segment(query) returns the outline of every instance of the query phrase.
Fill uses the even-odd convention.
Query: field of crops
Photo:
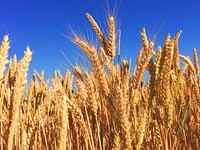
[[[24,150],[29,149],[37,150],[41,149],[48,150],[54,149],[63,150],[65,149],[70,150],[92,150],[96,149],[109,150],[111,149],[116,150],[124,149],[131,150],[147,149],[158,150],[186,150],[191,149],[196,150],[200,150],[200,85],[198,56],[195,48],[193,52],[194,58],[191,59],[179,53],[178,41],[182,31],[178,32],[175,36],[167,35],[163,43],[162,47],[154,47],[154,42],[148,40],[144,27],[141,32],[142,45],[136,61],[134,73],[130,72],[130,63],[126,60],[120,60],[120,35],[116,27],[116,22],[114,17],[108,15],[108,27],[106,36],[101,30],[98,25],[90,14],[86,15],[98,38],[99,44],[92,44],[83,37],[72,31],[72,40],[88,57],[89,65],[87,69],[75,64],[73,72],[67,71],[63,74],[56,70],[53,78],[46,80],[44,78],[44,72],[39,73],[35,71],[30,82],[27,81],[27,73],[32,56],[32,52],[28,46],[21,61],[14,55],[9,61],[8,56],[10,45],[8,36],[4,36],[0,49],[0,149],[17,150]],[[147,70],[150,77],[149,81],[144,80],[144,75]],[[118,62],[113,63],[116,56],[118,58]]]

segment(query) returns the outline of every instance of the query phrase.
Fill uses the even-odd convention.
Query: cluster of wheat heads
[[[142,47],[138,55],[135,70],[133,74],[130,71],[130,67],[128,61],[124,60],[116,64],[114,62],[117,48],[116,43],[117,36],[115,18],[111,16],[108,17],[108,37],[105,36],[91,15],[87,14],[87,17],[95,31],[100,42],[100,46],[95,46],[76,34],[73,34],[73,42],[84,51],[89,58],[91,63],[91,68],[88,70],[75,64],[73,73],[67,72],[63,75],[56,69],[53,79],[44,80],[44,71],[40,74],[35,71],[28,87],[26,78],[29,64],[31,60],[32,52],[27,48],[22,59],[18,62],[16,56],[8,60],[9,41],[8,36],[5,36],[0,48],[0,149],[23,149],[57,149],[62,150],[67,149],[71,150],[80,149],[111,149],[115,150],[126,149],[130,150],[135,149],[158,149],[163,150],[172,149],[194,149],[198,150],[200,147],[200,118],[199,114],[200,110],[200,84],[198,58],[196,50],[194,48],[194,63],[191,62],[190,58],[179,54],[178,41],[181,31],[173,38],[168,34],[162,47],[158,47],[157,51],[154,50],[154,42],[148,41],[144,27],[141,32]],[[149,71],[150,79],[147,83],[143,79],[145,70]]]

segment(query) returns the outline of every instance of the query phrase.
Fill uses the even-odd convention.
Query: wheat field
[[[93,150],[97,149],[102,150],[118,150],[123,149],[132,150],[146,150],[150,149],[154,150],[196,150],[200,149],[200,83],[198,57],[196,49],[193,50],[194,59],[193,63],[190,58],[180,54],[179,53],[178,41],[182,31],[178,32],[173,38],[169,33],[165,39],[162,47],[154,47],[154,42],[148,40],[144,27],[142,28],[141,35],[142,45],[136,61],[135,70],[132,74],[130,70],[130,63],[126,60],[120,60],[120,35],[116,28],[116,21],[114,16],[108,16],[108,27],[106,36],[90,14],[85,14],[95,32],[100,44],[94,45],[87,41],[88,40],[72,31],[72,42],[76,44],[88,57],[90,65],[87,69],[74,63],[73,72],[67,71],[63,75],[59,70],[55,70],[54,77],[45,80],[44,75],[44,71],[39,73],[35,70],[29,83],[27,80],[27,74],[32,56],[32,52],[28,46],[22,59],[18,61],[16,54],[8,60],[8,53],[10,46],[9,39],[7,35],[3,38],[0,49],[0,149],[17,150],[37,150],[41,149],[46,150]],[[150,81],[144,81],[145,71],[149,71]],[[118,56],[118,62],[113,61]]]

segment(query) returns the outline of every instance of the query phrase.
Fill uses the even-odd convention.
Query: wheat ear
[[[196,48],[194,48],[193,53],[194,61],[194,65],[196,72],[197,75],[199,73],[199,69],[198,56]]]
[[[170,35],[168,35],[165,40],[164,46],[162,52],[160,61],[160,65],[158,78],[156,82],[157,82],[157,88],[156,86],[157,91],[157,95],[158,93],[159,97],[157,97],[157,104],[160,105],[166,105],[169,99],[170,85],[169,78],[170,80],[170,74],[172,63],[173,53],[174,45],[173,41],[170,40]]]
[[[15,79],[15,75],[17,68],[17,57],[15,54],[12,60],[11,58],[9,65],[9,70],[8,68],[9,72],[9,84],[10,88],[12,86],[14,86]]]
[[[86,15],[91,24],[95,31],[97,35],[97,36],[99,39],[102,46],[106,51],[107,53],[107,44],[106,39],[103,34],[98,25],[91,15],[87,13]]]
[[[115,82],[117,82],[117,84],[114,90],[114,96],[116,105],[118,109],[119,116],[121,121],[121,126],[124,134],[125,142],[125,148],[128,150],[130,150],[132,146],[131,146],[132,144],[130,143],[132,143],[130,135],[130,123],[128,119],[128,117],[126,111],[126,101],[124,99],[122,90],[119,85],[120,81],[119,79]]]
[[[140,88],[138,87],[142,84],[141,83],[144,73],[145,69],[148,65],[150,60],[151,60],[153,48],[154,47],[154,43],[152,42],[148,43],[146,35],[145,29],[143,28],[141,33],[143,46],[143,49],[140,49],[144,51],[143,57],[142,58],[139,64],[137,64],[137,70],[134,76],[133,75],[132,84],[134,89]]]
[[[96,47],[91,46],[87,43],[79,38],[80,37],[75,37],[75,42],[89,57],[92,60],[94,73],[95,78],[97,81],[97,82],[101,88],[105,95],[105,96],[109,96],[107,95],[109,94],[110,90],[108,86],[107,78],[104,70],[104,67],[101,63],[98,56],[97,51],[95,48]]]
[[[96,88],[94,83],[93,76],[94,75],[89,75],[86,71],[85,76],[86,84],[86,88],[88,97],[89,108],[90,107],[96,119],[97,116],[98,104],[96,97],[96,93],[95,88]]]
[[[115,33],[115,22],[114,17],[110,17],[109,20],[109,34],[108,49],[108,53],[107,51],[109,58],[110,56],[111,61],[113,61],[115,56],[115,48],[116,50],[115,41],[116,38]]]
[[[178,42],[180,35],[181,37],[182,31],[181,29],[174,38],[173,40],[174,42],[174,54],[173,56],[174,68],[175,71],[177,74],[180,68],[179,55],[179,51]]]
[[[14,94],[15,92],[12,102],[13,103],[12,105],[11,116],[10,120],[8,133],[7,146],[8,150],[12,150],[13,140],[14,132],[16,125],[18,121],[17,119],[19,114],[19,108],[21,100],[21,97],[23,94],[26,83],[27,80],[26,80],[28,68],[29,64],[31,60],[32,53],[29,47],[28,46],[25,52],[24,51],[24,56],[22,60],[19,63],[19,64],[16,75],[16,80],[14,90]]]
[[[179,53],[179,57],[185,61],[188,65],[190,69],[193,73],[196,73],[196,69],[195,68],[189,57],[184,56],[180,54]]]
[[[136,136],[137,134],[137,146],[139,150],[141,146],[141,145],[143,142],[144,137],[145,133],[146,126],[147,120],[147,114],[144,110],[144,113],[140,119],[138,126],[138,130]]]
[[[68,118],[68,105],[66,101],[66,98],[62,98],[61,101],[62,99],[61,106],[61,124],[59,138],[59,145],[58,150],[62,150],[67,149],[67,137],[68,123],[69,125]]]
[[[82,104],[86,101],[87,97],[87,92],[86,91],[83,77],[82,72],[79,66],[77,64],[74,68],[74,71],[76,79],[76,84],[78,88],[77,96],[80,96],[81,100],[80,104],[81,103]]]
[[[4,35],[4,38],[1,44],[0,49],[0,83],[2,79],[3,79],[6,67],[5,65],[9,62],[7,59],[8,55],[8,51],[10,47],[10,44],[9,39],[7,34],[5,37]]]
[[[121,146],[120,141],[119,133],[115,133],[114,138],[112,150],[120,150],[120,144]]]

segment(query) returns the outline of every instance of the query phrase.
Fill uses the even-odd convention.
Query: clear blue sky
[[[29,78],[35,68],[39,72],[44,69],[48,76],[52,76],[55,69],[59,68],[63,70],[70,66],[61,53],[62,50],[68,58],[74,63],[81,58],[73,50],[77,51],[77,47],[61,34],[68,36],[68,29],[66,24],[70,24],[75,30],[78,29],[84,33],[89,30],[95,35],[85,15],[87,12],[91,14],[98,23],[103,27],[105,23],[105,14],[106,4],[105,0],[23,0],[0,0],[0,33],[1,41],[5,34],[9,34],[11,42],[10,56],[14,56],[15,52],[20,60],[27,45],[29,45],[34,52],[32,61],[30,67]],[[141,46],[140,32],[142,27],[146,27],[147,34],[151,37],[157,34],[156,45],[162,45],[164,37],[169,33],[173,36],[181,29],[184,31],[180,39],[180,51],[182,54],[192,56],[192,51],[195,46],[200,55],[200,0],[118,0],[119,6],[118,17],[122,34],[121,39],[121,44],[122,58],[128,58],[132,57],[134,61]],[[113,0],[109,2],[111,8],[114,8],[115,1]],[[62,65],[64,61],[68,65],[66,66]]]

